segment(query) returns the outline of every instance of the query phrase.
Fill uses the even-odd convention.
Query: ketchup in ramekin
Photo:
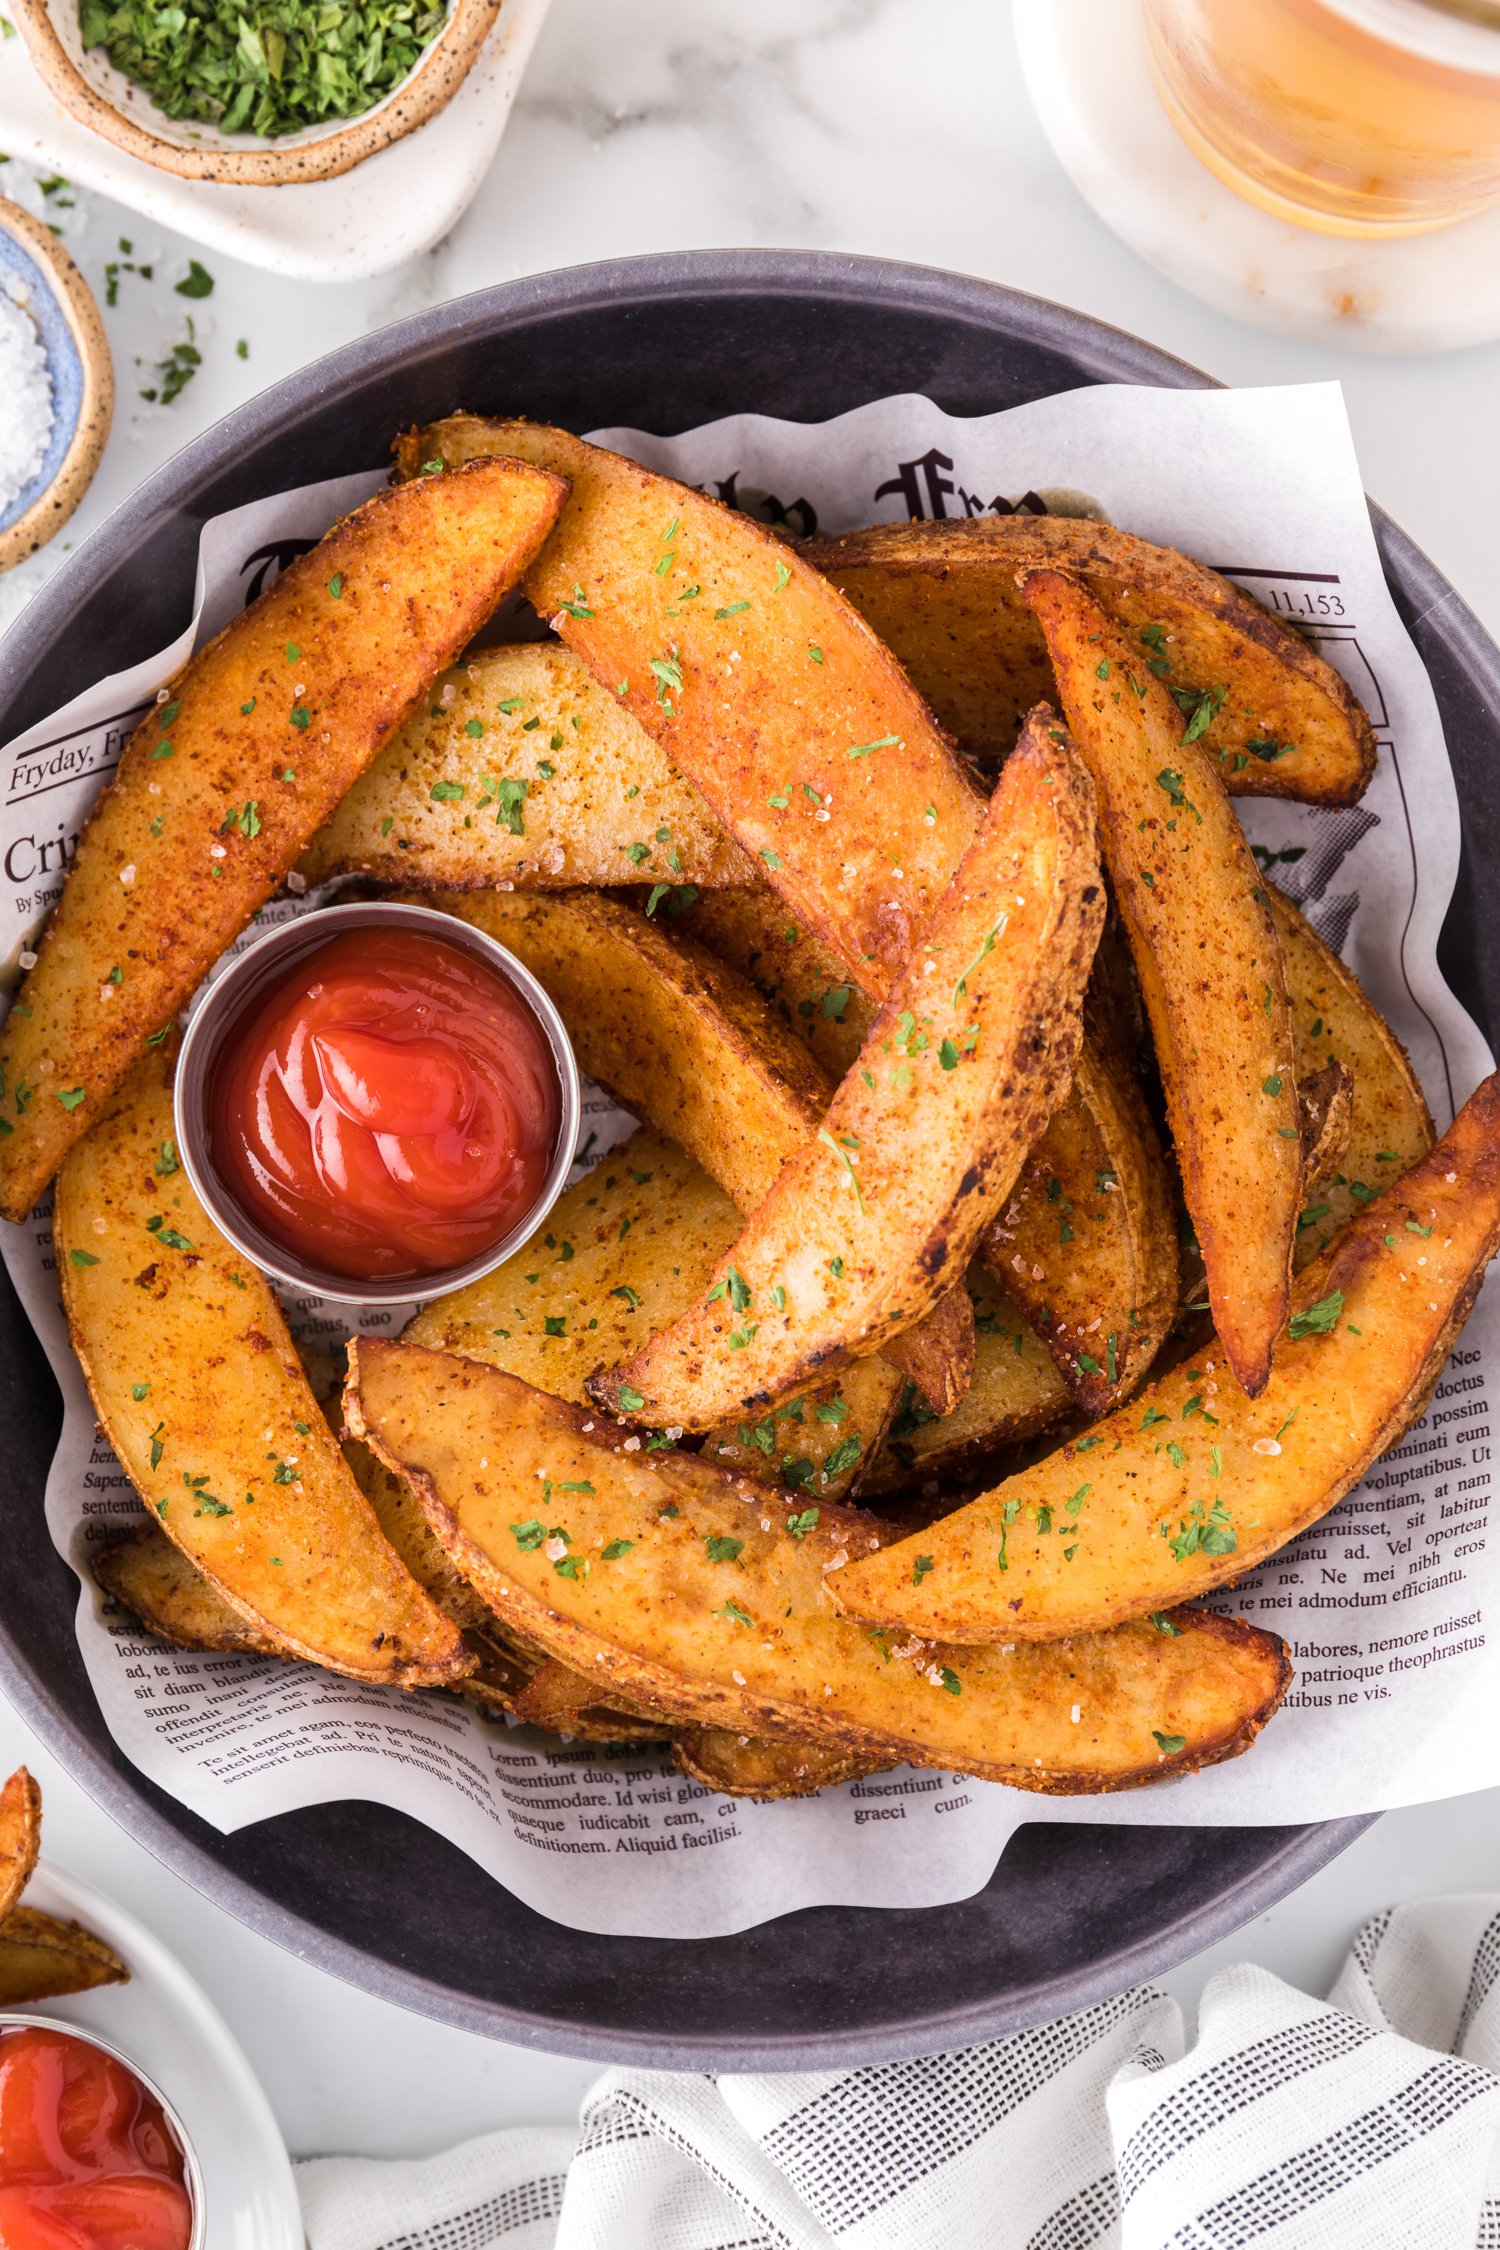
[[[0,2241],[7,2250],[188,2250],[195,2239],[195,2200],[189,2154],[162,2100],[123,2060],[93,2041],[48,2022],[0,2027]]]
[[[195,1019],[178,1070],[179,1153],[220,1228],[267,1270],[327,1295],[362,1300],[401,1291],[414,1295],[482,1271],[538,1221],[563,1184],[576,1132],[576,1077],[562,1027],[540,987],[503,948],[454,918],[413,906],[331,908],[285,925],[234,963]]]

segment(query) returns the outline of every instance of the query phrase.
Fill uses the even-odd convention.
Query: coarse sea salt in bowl
[[[10,569],[49,541],[77,507],[97,468],[111,425],[114,388],[111,360],[98,308],[87,284],[49,229],[15,203],[0,197],[0,462],[0,571]]]

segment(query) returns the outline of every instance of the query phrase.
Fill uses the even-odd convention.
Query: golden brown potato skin
[[[825,1583],[835,1559],[871,1553],[889,1532],[859,1510],[820,1504],[811,1523],[796,1499],[728,1475],[685,1453],[629,1451],[625,1432],[490,1368],[404,1344],[364,1341],[350,1348],[349,1424],[418,1491],[438,1536],[500,1615],[607,1692],[645,1701],[685,1723],[783,1739],[811,1738],[893,1762],[909,1761],[1060,1794],[1129,1788],[1240,1753],[1279,1704],[1291,1672],[1277,1637],[1203,1611],[1175,1612],[1175,1634],[1146,1623],[1067,1641],[955,1652],[939,1644],[900,1649],[837,1617]]]
[[[800,551],[849,599],[896,655],[942,724],[970,754],[989,762],[1008,753],[1026,709],[1053,692],[1045,642],[1017,587],[1017,573],[1051,564],[1078,576],[1134,645],[1138,669],[1151,669],[1174,690],[1220,697],[1202,740],[1231,793],[1290,797],[1334,806],[1357,802],[1375,769],[1371,722],[1340,675],[1297,633],[1215,571],[1108,525],[1060,517],[1017,517],[880,525],[835,539],[806,541]]]
[[[41,1793],[38,1785],[23,1765],[10,1775],[0,1791],[0,1922],[13,1911],[34,1870],[40,1847],[41,1817]]]
[[[676,937],[619,900],[589,892],[560,895],[454,891],[431,902],[474,924],[513,950],[544,983],[568,1026],[582,1069],[613,1091],[625,1106],[680,1143],[748,1215],[758,1207],[787,1163],[817,1134],[835,1089],[812,1055],[765,1007],[749,983],[693,942]],[[966,1390],[974,1360],[972,1316],[965,1296],[950,1290],[918,1324],[890,1341],[891,1364],[914,1381],[938,1411],[950,1411]]]
[[[1103,1023],[1085,1032],[1068,1099],[1057,1107],[984,1240],[984,1261],[1041,1337],[1073,1395],[1091,1416],[1111,1411],[1150,1368],[1175,1317],[1179,1300],[1179,1264],[1175,1206],[1163,1151],[1136,1082],[1110,1043]]]
[[[178,1165],[173,1138],[170,1048],[150,1052],[105,1115],[69,1156],[59,1180],[54,1221],[58,1267],[71,1338],[103,1428],[137,1490],[166,1531],[234,1607],[295,1654],[355,1678],[408,1686],[446,1683],[473,1668],[457,1631],[405,1568],[378,1528],[317,1406],[269,1284],[216,1230]]]
[[[524,422],[456,415],[399,441],[398,473],[411,474],[436,457],[455,465],[493,454],[516,455],[570,481],[571,500],[524,583],[529,599],[631,713],[792,905],[866,987],[883,997],[971,839],[982,805],[942,733],[891,654],[831,585],[782,541],[740,513],[561,430]]]
[[[680,1731],[673,1741],[673,1761],[680,1772],[715,1792],[769,1802],[810,1795],[884,1769],[879,1762],[832,1744],[811,1742],[798,1744],[746,1736],[724,1728]]]
[[[1325,945],[1291,900],[1267,886],[1285,961],[1298,1081],[1311,1079],[1332,1061],[1344,1064],[1352,1079],[1348,1136],[1333,1172],[1320,1177],[1308,1205],[1318,1213],[1314,1222],[1299,1228],[1296,1256],[1300,1264],[1327,1246],[1342,1225],[1379,1191],[1430,1152],[1436,1135],[1428,1105],[1400,1041],[1368,999],[1351,970]]]
[[[1033,712],[976,839],[867,1037],[858,1065],[843,1079],[817,1135],[787,1165],[699,1301],[623,1365],[590,1380],[590,1394],[601,1406],[652,1426],[704,1427],[797,1395],[907,1327],[945,1289],[960,1285],[975,1247],[1071,1077],[1081,1041],[1083,999],[1105,909],[1090,784],[1052,712]]]
[[[832,1576],[833,1597],[845,1612],[879,1625],[960,1642],[1041,1638],[1101,1629],[1199,1596],[1249,1570],[1327,1512],[1420,1415],[1500,1238],[1500,1075],[1484,1081],[1433,1151],[1358,1215],[1297,1280],[1295,1333],[1279,1342],[1271,1383],[1255,1401],[1245,1397],[1214,1347],[1149,1385],[1117,1416],[908,1541]],[[913,1583],[917,1546],[929,1564]]]
[[[1217,773],[1158,680],[1135,669],[1135,652],[1079,583],[1055,571],[1034,571],[1022,589],[1045,634],[1073,734],[1098,790],[1100,839],[1155,1042],[1177,1161],[1204,1264],[1217,1333],[1239,1381],[1253,1394],[1268,1380],[1273,1342],[1286,1323],[1293,1244],[1302,1191],[1301,1132],[1284,964],[1262,879]]]
[[[528,565],[557,517],[567,486],[558,478],[524,464],[491,461],[453,479],[432,478],[378,495],[344,520],[187,665],[126,746],[115,776],[96,801],[32,969],[0,1033],[0,1098],[7,1132],[0,1139],[0,1214],[19,1222],[143,1050],[185,1003],[205,973],[292,868],[300,852],[430,680],[450,662]]]
[[[0,2008],[23,2008],[43,2000],[130,1980],[130,1970],[110,1946],[75,1922],[62,1920],[30,1907],[15,1907],[0,1928]]]
[[[554,644],[525,643],[482,650],[431,688],[318,832],[298,864],[310,883],[354,872],[388,882],[463,888],[501,883],[547,889],[653,884],[702,885],[754,883],[756,867],[724,833],[695,792],[674,772],[655,743],[571,651]]]

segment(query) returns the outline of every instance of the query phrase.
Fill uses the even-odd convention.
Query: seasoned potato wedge
[[[14,1910],[35,1868],[40,1846],[41,1820],[41,1791],[26,1767],[20,1766],[8,1778],[0,1792],[0,1922]]]
[[[1353,1220],[1296,1283],[1294,1317],[1263,1395],[1248,1400],[1211,1345],[1202,1358],[1149,1384],[1123,1412],[904,1543],[834,1574],[830,1582],[840,1609],[870,1622],[960,1642],[1044,1638],[1100,1629],[1191,1599],[1250,1569],[1327,1512],[1420,1415],[1500,1237],[1500,1076],[1486,1080],[1433,1151]]]
[[[408,1327],[406,1340],[497,1365],[560,1398],[585,1403],[585,1379],[601,1362],[625,1356],[703,1293],[716,1265],[740,1232],[736,1206],[680,1147],[643,1128],[561,1197],[544,1230],[494,1272],[428,1304]],[[842,1498],[857,1490],[900,1396],[904,1379],[883,1361],[871,1360],[850,1368],[815,1398],[797,1402],[755,1424],[732,1423],[708,1434],[704,1448],[725,1466],[741,1466],[819,1498]],[[407,1508],[423,1521],[408,1493]]]
[[[524,464],[495,461],[453,479],[432,478],[378,495],[337,525],[187,665],[127,745],[115,775],[94,806],[32,969],[0,1033],[0,1079],[8,1127],[0,1142],[0,1214],[18,1222],[140,1056],[295,863],[297,856],[427,685],[454,658],[529,563],[556,519],[567,488],[561,479]]]
[[[643,1699],[692,1726],[828,1743],[895,1763],[904,1760],[1061,1794],[1131,1787],[1239,1753],[1276,1707],[1290,1677],[1283,1644],[1273,1636],[1205,1612],[1179,1611],[1174,1635],[1140,1623],[1113,1634],[963,1653],[940,1647],[891,1648],[835,1615],[824,1585],[831,1564],[876,1548],[882,1529],[858,1511],[826,1504],[813,1511],[686,1454],[630,1451],[624,1432],[480,1363],[368,1339],[353,1346],[346,1409],[352,1427],[413,1484],[440,1539],[497,1611],[607,1693]]]
[[[153,1521],[147,1518],[122,1538],[95,1552],[90,1563],[98,1585],[152,1635],[176,1647],[297,1660],[298,1651],[245,1619]],[[456,1692],[490,1712],[511,1712],[543,1657],[538,1650],[531,1662],[467,1587],[465,1609],[481,1621],[464,1629],[464,1641],[474,1668],[451,1684]],[[378,1472],[387,1485],[399,1492],[421,1521],[406,1484],[382,1468]],[[443,1572],[454,1585],[464,1585],[445,1556]]]
[[[590,1395],[605,1409],[659,1425],[699,1428],[794,1397],[911,1324],[942,1290],[961,1282],[973,1250],[1068,1082],[1080,1047],[1083,997],[1104,911],[1090,787],[1062,732],[1035,713],[1002,776],[984,825],[827,1112],[823,1126],[786,1166],[701,1299],[623,1365],[590,1380]]]
[[[1176,1218],[1163,1154],[1131,1073],[1118,1054],[1112,1007],[1096,1005],[1092,980],[1084,1040],[1071,1087],[1026,1159],[992,1232],[987,1252],[1009,1295],[1045,1340],[1066,1381],[1089,1413],[1109,1411],[1151,1365],[1179,1299]],[[749,979],[828,1070],[842,1076],[855,1065],[874,1016],[874,1003],[847,980],[825,947],[796,924],[770,886],[702,892],[682,917],[681,928]]]
[[[1366,996],[1351,970],[1326,946],[1292,902],[1273,890],[1268,890],[1282,948],[1291,1003],[1296,1072],[1300,1084],[1311,1079],[1331,1062],[1343,1062],[1352,1078],[1349,1136],[1334,1170],[1321,1172],[1305,1210],[1316,1215],[1298,1229],[1297,1258],[1302,1263],[1324,1248],[1343,1224],[1393,1179],[1428,1153],[1436,1136],[1427,1103],[1400,1041]]]
[[[389,882],[462,888],[504,883],[545,889],[649,883],[706,885],[755,881],[755,867],[720,828],[696,793],[670,767],[659,748],[570,650],[533,642],[483,650],[434,686],[319,830],[298,865],[310,883],[356,871]]]
[[[1066,1384],[1089,1414],[1110,1412],[1151,1366],[1176,1314],[1180,1291],[1176,1217],[1166,1162],[1136,1081],[1096,1032],[1085,1035],[1067,1101],[1059,1105],[1026,1161],[1012,1195],[985,1235],[984,1259],[1050,1351]]]
[[[673,1760],[680,1772],[715,1792],[769,1802],[804,1796],[883,1770],[882,1762],[832,1743],[772,1741],[723,1729],[706,1728],[680,1731],[673,1740]]]
[[[1031,572],[1022,589],[1045,634],[1071,726],[1099,793],[1100,838],[1154,1036],[1183,1187],[1203,1258],[1217,1333],[1238,1380],[1252,1395],[1265,1387],[1275,1338],[1286,1324],[1292,1247],[1301,1197],[1302,1159],[1290,1018],[1280,944],[1257,868],[1214,767],[1158,680],[1135,669],[1136,652],[1077,581],[1051,570]]]
[[[785,1165],[819,1133],[834,1088],[815,1060],[765,1006],[749,983],[689,941],[679,941],[620,901],[592,893],[552,895],[441,892],[435,902],[510,947],[543,982],[563,1015],[583,1069],[659,1131],[671,1135],[748,1215],[764,1200]],[[891,1340],[890,1358],[938,1411],[948,1411],[964,1393],[973,1365],[973,1330],[966,1299],[950,1291],[918,1325]]]
[[[13,1910],[0,1928],[0,2009],[24,2008],[49,1999],[129,1981],[130,1972],[124,1961],[102,1940],[73,1921],[66,1921],[23,1905]]]
[[[519,456],[571,482],[571,501],[524,583],[527,596],[707,801],[723,828],[761,862],[799,916],[836,952],[856,981],[883,996],[972,838],[982,806],[946,741],[895,660],[827,581],[767,530],[705,496],[560,430],[524,422],[455,416],[403,439],[396,449],[400,474],[413,475],[434,458],[455,466],[494,454]]]
[[[996,1455],[1035,1437],[1075,1412],[1074,1401],[1045,1347],[981,1261],[973,1262],[967,1283],[975,1315],[976,1363],[969,1389],[956,1409],[944,1418],[933,1415],[911,1388],[904,1393],[871,1469],[858,1488],[861,1498],[914,1488],[932,1492],[948,1484],[962,1485],[992,1470]]]
[[[1357,801],[1374,771],[1375,749],[1371,723],[1342,678],[1303,638],[1216,572],[1111,526],[1061,517],[1017,517],[877,525],[836,539],[808,541],[800,550],[853,603],[899,660],[940,721],[970,754],[987,760],[1007,755],[1025,711],[1053,693],[1046,644],[1015,583],[1024,570],[1054,565],[1080,579],[1133,645],[1133,662],[1162,678],[1187,713],[1208,699],[1203,744],[1233,793],[1285,796],[1338,806]]]
[[[59,1180],[54,1221],[59,1273],[71,1336],[103,1428],[130,1478],[167,1533],[244,1616],[304,1658],[356,1678],[403,1685],[442,1684],[471,1668],[457,1630],[410,1575],[383,1536],[318,1409],[269,1286],[214,1228],[178,1163],[173,1142],[170,1047],[150,1052],[115,1102],[69,1157]]]
[[[288,1645],[234,1607],[182,1549],[152,1520],[144,1520],[123,1537],[95,1551],[91,1557],[92,1574],[102,1590],[152,1634],[176,1647],[292,1658]]]

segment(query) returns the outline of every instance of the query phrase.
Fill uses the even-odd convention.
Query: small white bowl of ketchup
[[[269,1276],[336,1301],[365,1304],[407,1300],[470,1282],[504,1260],[541,1223],[564,1186],[576,1145],[581,1098],[577,1067],[561,1017],[540,983],[501,945],[458,919],[424,907],[375,902],[317,910],[284,923],[248,948],[209,988],[190,1024],[178,1063],[174,1096],[177,1149],[195,1191],[224,1235]]]
[[[197,2161],[173,2107],[138,2067],[108,2043],[60,2021],[16,2014],[0,2014],[0,2241],[7,2250],[203,2250],[206,2221],[202,2181]]]

